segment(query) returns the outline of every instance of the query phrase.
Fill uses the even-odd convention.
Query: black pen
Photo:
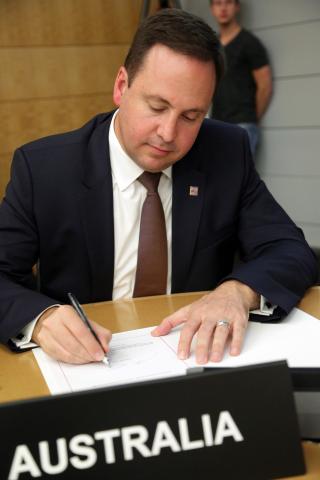
[[[105,350],[104,349],[96,333],[92,327],[82,308],[80,304],[76,298],[72,293],[68,293],[69,300],[76,311],[80,318],[90,331],[103,350]],[[106,354],[105,354],[103,360],[102,358],[102,362],[108,366],[110,366],[109,361],[109,360]]]

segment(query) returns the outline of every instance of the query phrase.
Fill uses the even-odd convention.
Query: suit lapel
[[[112,298],[114,263],[114,237],[113,214],[113,196],[112,179],[109,154],[109,148],[108,135],[112,113],[109,118],[105,119],[95,128],[88,145],[88,152],[85,158],[83,169],[83,192],[80,200],[81,204],[81,212],[85,237],[89,256],[89,260],[91,271],[91,283],[92,287],[91,296],[92,301],[100,301]]]
[[[192,155],[190,152],[184,159],[176,163],[173,168],[173,187],[172,210],[172,293],[185,290],[198,232],[199,225],[204,198],[205,184],[205,178],[204,174],[196,170],[193,166],[189,166],[192,161]]]

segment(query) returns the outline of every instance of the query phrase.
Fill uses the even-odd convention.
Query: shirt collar
[[[114,123],[118,110],[113,115],[109,131],[109,143],[110,159],[112,174],[121,191],[123,191],[127,188],[143,173],[143,169],[136,164],[126,153],[120,143],[115,133]],[[172,179],[172,165],[161,172],[168,178]]]

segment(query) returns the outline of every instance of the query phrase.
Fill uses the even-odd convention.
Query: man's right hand
[[[62,305],[48,310],[39,318],[34,329],[32,337],[32,341],[39,345],[47,354],[56,359],[67,363],[78,364],[88,363],[102,360],[105,354],[109,349],[109,344],[112,335],[111,332],[93,321],[90,321],[104,349],[104,352],[101,347],[87,327],[79,317],[73,307],[66,305]]]

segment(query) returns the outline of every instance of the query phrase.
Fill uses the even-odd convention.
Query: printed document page
[[[33,350],[35,356],[51,393],[56,394],[128,383],[180,375],[185,374],[186,366],[183,361],[178,360],[172,347],[164,342],[164,337],[152,337],[150,333],[154,327],[140,329],[113,334],[108,355],[110,367],[101,362],[97,362],[83,365],[72,365],[54,360],[39,348]]]
[[[52,359],[39,348],[33,350],[35,356],[45,379],[52,394],[63,393],[174,376],[185,374],[187,369],[198,365],[194,354],[196,338],[193,342],[190,357],[185,361],[179,360],[176,355],[181,328],[176,329],[166,336],[162,337],[152,337],[150,332],[155,327],[151,327],[114,334],[111,341],[109,357],[110,367],[100,362],[83,365],[70,365]],[[226,349],[223,360],[218,363],[208,362],[205,367],[236,367],[286,359],[290,367],[320,367],[320,321],[298,309],[294,309],[282,322],[276,324],[249,322],[242,351],[239,356],[231,356]]]

